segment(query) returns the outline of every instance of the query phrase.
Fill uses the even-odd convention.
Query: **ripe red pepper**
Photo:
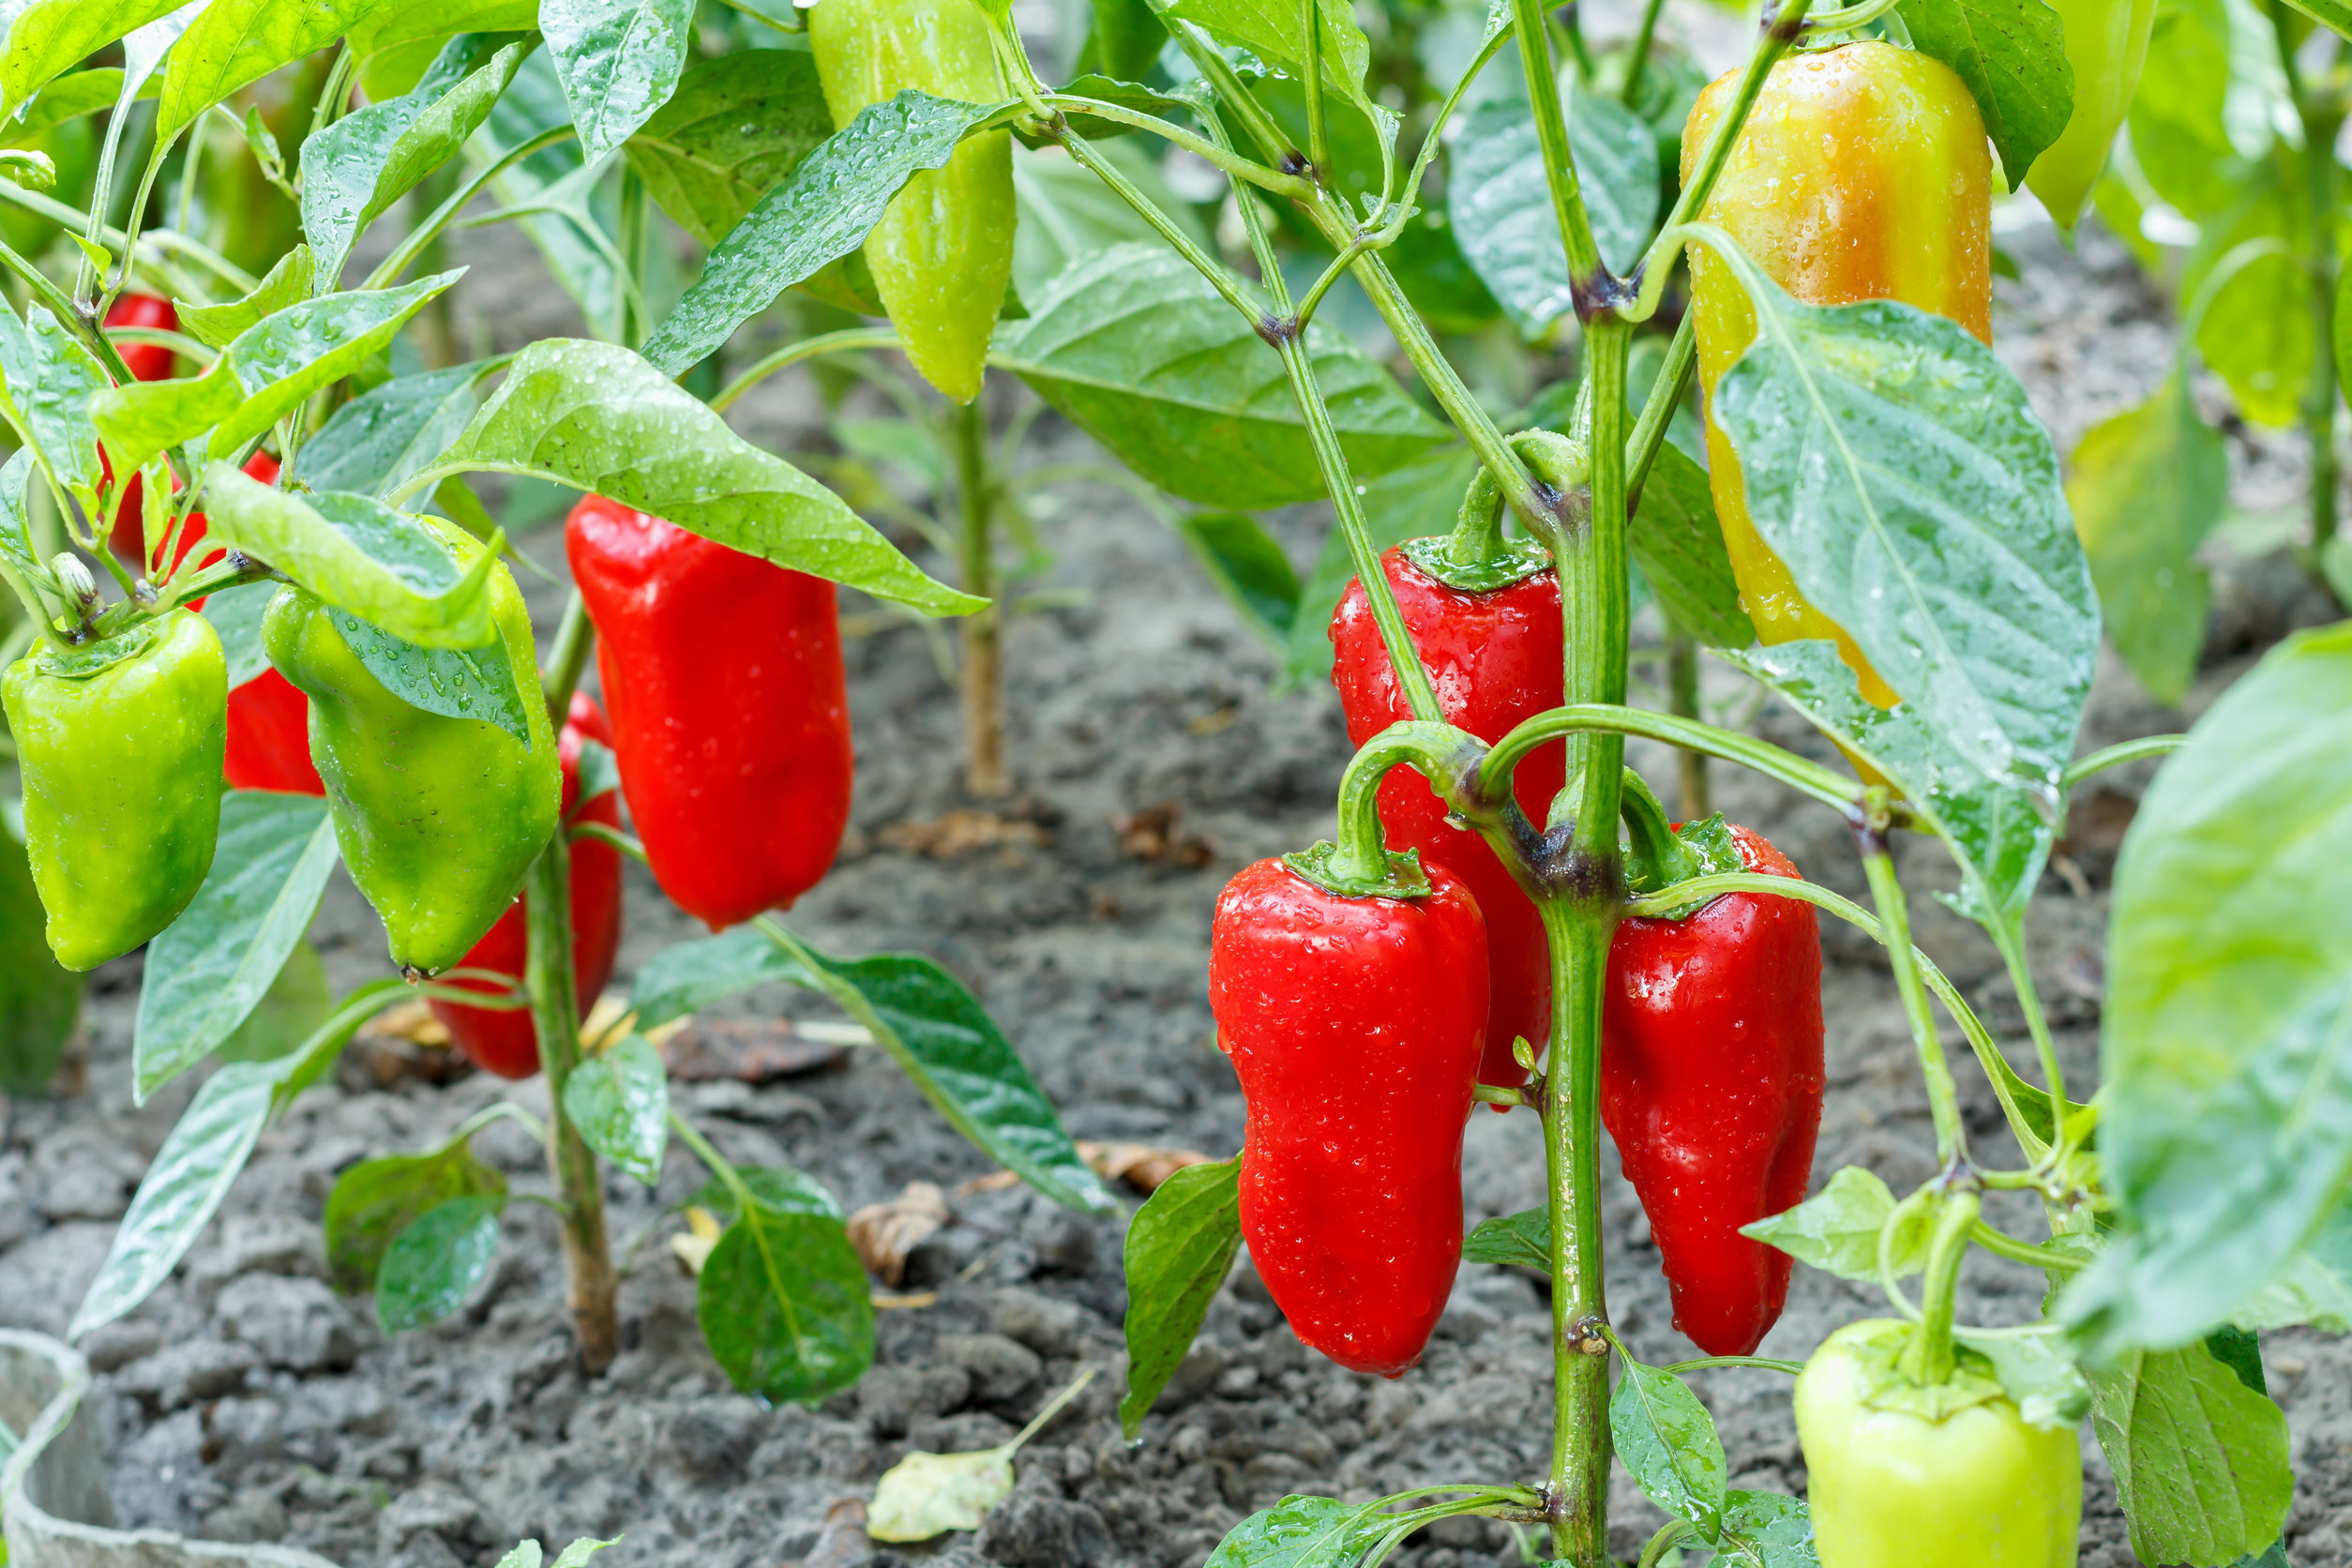
[[[118,557],[144,567],[143,508],[143,475],[134,474],[125,488],[110,537],[111,547]],[[208,525],[204,513],[193,511],[187,516],[173,545],[173,560],[167,565],[156,562],[154,575],[159,579],[179,567],[207,536]],[[275,484],[281,467],[276,459],[266,452],[257,450],[244,462],[243,473],[264,484]],[[195,563],[200,569],[225,557],[227,551],[217,546]],[[190,600],[190,607],[201,609],[204,599]],[[173,487],[176,493],[179,484],[175,475]]]
[[[1563,636],[1559,586],[1545,561],[1509,585],[1483,593],[1448,586],[1408,557],[1409,546],[1385,552],[1382,567],[1449,722],[1492,744],[1525,719],[1562,704]],[[1445,865],[1468,885],[1486,921],[1490,1001],[1479,1081],[1500,1087],[1520,1087],[1530,1076],[1513,1058],[1514,1036],[1524,1037],[1540,1054],[1549,1033],[1550,984],[1546,939],[1536,907],[1481,837],[1448,825],[1447,808],[1418,772],[1402,765],[1386,776],[1378,801],[1388,844]],[[1360,746],[1388,726],[1411,717],[1361,583],[1352,580],[1333,619],[1334,673],[1352,744]],[[1540,828],[1563,783],[1565,746],[1553,743],[1530,755],[1515,771],[1515,795],[1524,812]]]
[[[1423,865],[1432,891],[1418,898],[1341,897],[1272,858],[1246,867],[1225,887],[1214,912],[1209,977],[1213,1010],[1248,1105],[1239,1180],[1240,1222],[1254,1265],[1301,1341],[1351,1370],[1396,1377],[1417,1362],[1449,1298],[1462,1246],[1461,1154],[1487,1009],[1484,921],[1467,886],[1440,865]]]
[[[567,558],[598,635],[598,666],[625,794],[655,879],[677,904],[717,930],[793,902],[829,869],[847,822],[852,778],[852,758],[835,587],[828,581],[776,566],[602,498],[587,496],[571,511],[566,527]]]
[[[118,297],[102,320],[105,328],[130,327],[177,331],[179,323],[174,306],[167,299],[147,294],[127,294]],[[142,342],[119,344],[118,352],[134,380],[144,382],[171,379],[174,356],[172,349],[160,344]]]
[[[229,692],[224,771],[232,788],[324,795],[324,786],[310,757],[308,728],[309,700],[274,669],[267,670]]]
[[[611,978],[622,929],[622,867],[620,852],[608,842],[583,837],[570,843],[570,901],[578,1007],[583,1018]],[[486,1009],[430,1000],[428,1005],[469,1060],[480,1068],[508,1078],[526,1078],[540,1068],[535,1031],[529,1009]],[[575,692],[557,745],[563,781],[563,822],[589,822],[620,828],[619,793],[607,790],[580,807],[579,767],[582,737],[611,746],[611,730],[602,710],[587,694]],[[458,966],[510,975],[519,988],[527,961],[527,896],[518,898]],[[495,993],[494,984],[456,977],[445,983],[460,988]]]
[[[1721,896],[1683,919],[1631,918],[1620,925],[1611,948],[1604,1006],[1601,1110],[1662,1254],[1678,1327],[1711,1356],[1750,1354],[1781,1314],[1790,1277],[1790,1256],[1740,1234],[1740,1227],[1796,1206],[1805,1194],[1820,1116],[1824,1072],[1820,945],[1816,910],[1799,900],[1737,893]],[[1798,878],[1798,868],[1761,837],[1737,825],[1728,829],[1741,863],[1751,872]]]

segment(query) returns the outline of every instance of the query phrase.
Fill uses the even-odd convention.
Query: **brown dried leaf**
[[[1175,802],[1163,802],[1111,820],[1111,824],[1120,835],[1121,852],[1135,859],[1189,868],[1205,867],[1214,860],[1214,848],[1204,837],[1184,834],[1181,829],[1182,806]]]
[[[902,1282],[909,1253],[944,1225],[950,1217],[944,1192],[933,1183],[911,1182],[895,1199],[858,1210],[847,1219],[847,1232],[868,1271],[893,1287]]]
[[[1045,844],[1047,833],[1034,822],[1008,820],[978,809],[961,808],[949,811],[935,821],[908,820],[885,825],[875,834],[876,841],[885,848],[943,859],[955,858],[985,849]]]
[[[1197,1151],[1169,1149],[1129,1143],[1100,1144],[1082,1140],[1076,1142],[1077,1151],[1091,1168],[1107,1181],[1123,1180],[1141,1193],[1151,1194],[1179,1168],[1211,1162],[1211,1156]]]

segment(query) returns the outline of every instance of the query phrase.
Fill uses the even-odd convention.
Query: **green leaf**
[[[282,256],[254,290],[235,301],[215,305],[174,301],[181,330],[209,346],[220,349],[276,312],[309,297],[313,294],[314,260],[309,247],[298,245]]]
[[[2219,700],[2158,774],[2126,836],[2118,867],[2108,934],[2108,997],[2102,1036],[2102,1154],[2122,1227],[2059,1300],[2060,1312],[2101,1353],[2187,1344],[2244,1306],[2317,1232],[2352,1180],[2352,908],[2342,896],[2342,867],[2352,861],[2352,623],[2290,638]]]
[[[388,993],[405,989],[404,982],[388,978],[359,988],[294,1052],[269,1062],[227,1063],[207,1078],[152,1161],[117,1230],[109,1253],[85,1293],[67,1334],[72,1340],[129,1312],[157,1289],[197,1239],[239,1174],[266,1122],[328,1068],[357,1028],[384,1005]]]
[[[2055,810],[2057,778],[2070,758],[2095,663],[2099,624],[2088,567],[2069,515],[2051,443],[2015,377],[1960,324],[1892,300],[1827,308],[1801,305],[1735,252],[1727,252],[1756,306],[1758,337],[1715,387],[1711,413],[1740,456],[1752,519],[1810,602],[1851,637],[1881,678],[1944,744],[1977,766],[1994,787],[2023,792]]]
[[[1707,646],[1743,649],[1755,641],[1755,631],[1742,604],[1725,548],[1706,470],[1670,438],[1662,444],[1639,495],[1627,537],[1628,552],[1656,596],[1668,621]]]
[[[330,1282],[340,1291],[354,1294],[373,1289],[388,1245],[418,1217],[445,1202],[461,1198],[503,1198],[508,1189],[505,1176],[475,1155],[468,1141],[458,1140],[430,1153],[379,1157],[349,1167],[338,1177],[324,1209],[324,1245]]]
[[[276,1060],[294,1050],[324,1023],[333,1010],[326,972],[315,948],[306,941],[298,942],[247,1018],[215,1050],[223,1062],[256,1062]]]
[[[623,297],[616,270],[618,205],[596,200],[599,173],[585,171],[576,138],[551,143],[508,167],[493,183],[493,191],[512,207],[528,210],[517,221],[542,256],[558,285],[577,304],[584,322],[611,323]],[[569,123],[569,110],[550,58],[541,50],[526,60],[474,142],[484,156],[501,157],[522,143]],[[611,254],[592,237],[599,232],[614,244]]]
[[[2060,14],[2043,0],[1904,0],[1903,20],[1919,50],[1951,67],[1974,96],[2012,191],[2021,186],[2034,159],[2065,131],[2073,106],[2073,73],[2067,56]]]
[[[1609,1419],[1618,1456],[1654,1504],[1698,1528],[1709,1538],[1714,1535],[1726,1502],[1726,1461],[1711,1415],[1677,1375],[1627,1359],[1609,1403]]]
[[[2209,597],[2207,573],[2194,562],[2194,551],[2223,514],[2229,474],[2222,436],[2199,418],[2183,376],[2176,372],[2148,402],[2095,425],[2077,445],[2068,490],[2109,635],[2152,697],[2172,707],[2185,696],[2203,647]]]
[[[1459,133],[1448,142],[1447,210],[1453,231],[1471,266],[1525,337],[1532,339],[1575,309],[1561,232],[1552,208],[1533,113],[1524,97],[1489,98],[1465,111]],[[1661,177],[1657,141],[1647,123],[1613,99],[1593,92],[1578,92],[1566,104],[1572,150],[1597,247],[1605,263],[1618,272],[1631,268],[1645,250],[1657,217]]]
[[[301,224],[316,259],[317,286],[322,293],[335,289],[354,239],[397,201],[448,160],[485,120],[529,51],[518,40],[489,53],[481,35],[463,35],[452,39],[417,86],[406,95],[356,109],[307,141],[302,147]]]
[[[0,824],[0,1092],[19,1100],[44,1095],[78,1021],[85,977],[58,966],[45,940],[46,915],[31,876],[28,856],[15,823]]]
[[[1136,1441],[1143,1418],[1184,1360],[1229,1270],[1240,1243],[1237,1158],[1181,1168],[1155,1189],[1130,1223],[1124,1244],[1124,1275],[1127,1297],[1124,1330],[1128,1359],[1127,1388],[1118,1410],[1125,1440]]]
[[[1092,26],[1081,59],[1113,78],[1137,79],[1147,73],[1169,41],[1166,28],[1158,22],[1148,0],[1091,0]],[[1085,91],[1077,83],[1068,91]],[[1101,96],[1089,91],[1086,96]]]
[[[118,100],[125,73],[118,67],[105,67],[73,72],[54,80],[40,91],[22,120],[12,120],[0,127],[0,145],[46,151],[53,147],[45,133],[60,126],[113,108]]]
[[[329,604],[406,641],[443,649],[492,646],[498,634],[490,618],[487,586],[497,554],[487,550],[462,574],[427,523],[363,496],[331,492],[303,497],[258,482],[218,460],[205,469],[202,485],[209,538],[264,561]]]
[[[707,1258],[697,1280],[697,1315],[711,1354],[738,1388],[770,1402],[815,1401],[854,1383],[873,1359],[873,1315],[864,1268],[840,1222],[824,1216],[754,1206],[728,1227]]]
[[[835,494],[789,463],[744,441],[712,410],[642,358],[615,345],[561,339],[537,341],[516,355],[505,379],[441,461],[445,468],[489,467],[532,475],[614,499],[733,549],[935,615],[967,613],[986,602],[943,586],[920,571]]]
[[[1200,512],[1180,519],[1176,526],[1214,584],[1249,627],[1279,652],[1287,643],[1298,606],[1300,586],[1295,571],[1279,545],[1248,515],[1232,512]]]
[[[637,1016],[637,1028],[648,1030],[692,1014],[738,992],[775,982],[812,987],[816,984],[804,966],[755,927],[746,925],[716,936],[681,942],[660,951],[638,969],[632,986],[630,1006]]]
[[[498,1248],[504,1195],[460,1197],[435,1205],[397,1233],[383,1254],[376,1278],[377,1321],[386,1336],[430,1323],[456,1312],[488,1274]]]
[[[815,971],[808,976],[852,1018],[867,1027],[941,1114],[984,1153],[1054,1201],[1078,1212],[1108,1213],[1113,1201],[1073,1146],[1052,1105],[1011,1045],[967,988],[939,965],[921,955],[883,954],[849,961],[835,959],[785,932],[792,954]]]
[[[1463,1242],[1462,1259],[1463,1262],[1531,1268],[1548,1273],[1550,1266],[1550,1222],[1547,1211],[1537,1209],[1483,1220]]]
[[[692,38],[694,0],[541,0],[538,21],[577,129],[583,157],[593,166],[628,140],[669,98],[678,83]]]
[[[2303,155],[2280,144],[2267,157],[2244,167],[2228,208],[2200,220],[2201,237],[2181,272],[2181,287],[2193,295],[2221,259],[2245,241],[2264,239],[2284,240],[2287,251],[2256,257],[2232,277],[2212,299],[2197,330],[2196,346],[2211,370],[2224,378],[2247,419],[2278,429],[2299,421],[2312,378],[2328,374],[2312,321],[2310,284],[2299,258],[2310,250],[2306,212],[2308,179]]]
[[[45,307],[34,304],[22,323],[9,309],[0,308],[0,409],[36,450],[38,461],[94,516],[100,468],[90,402],[111,384],[96,358]]]
[[[758,1204],[780,1213],[807,1214],[839,1221],[845,1216],[837,1199],[819,1182],[803,1172],[788,1168],[738,1167],[735,1173]],[[688,1205],[704,1209],[724,1224],[732,1224],[741,1213],[732,1190],[723,1179],[714,1175],[686,1200]]]
[[[354,57],[360,61],[360,78],[369,98],[381,101],[413,91],[452,34],[524,34],[537,25],[537,0],[385,0],[348,24],[345,38]]]
[[[1260,59],[1296,68],[1304,66],[1306,38],[1301,8],[1285,0],[1149,0],[1163,20],[1192,22],[1225,42],[1237,44]],[[1368,98],[1364,82],[1371,56],[1369,40],[1349,6],[1329,5],[1315,8],[1320,23],[1319,56],[1323,83],[1369,119],[1385,143],[1394,143],[1395,116]]]
[[[233,586],[208,595],[201,612],[210,622],[220,640],[228,670],[228,686],[232,691],[255,678],[269,668],[263,641],[262,625],[268,605],[280,585],[269,580]]]
[[[1839,1168],[1821,1192],[1792,1209],[1741,1228],[1741,1233],[1782,1251],[1811,1266],[1849,1279],[1875,1280],[1878,1277],[1879,1238],[1897,1203],[1882,1180],[1861,1167]],[[1922,1205],[1897,1231],[1892,1243],[1891,1262],[1897,1279],[1924,1270],[1933,1225],[1933,1214]]]
[[[185,0],[35,0],[18,9],[7,31],[5,52],[0,52],[0,109],[12,113],[54,79],[127,35],[178,9]]]
[[[2238,1555],[2260,1552],[2277,1538],[2293,1497],[2286,1417],[2267,1396],[2248,1387],[2200,1342],[2176,1349],[2129,1352],[2111,1370],[2091,1369],[2094,1427],[2112,1470],[2134,1554],[2142,1562],[2226,1562]]]
[[[656,1048],[640,1034],[632,1033],[614,1046],[584,1060],[568,1075],[564,1087],[564,1110],[589,1147],[649,1187],[658,1184],[666,1149],[670,1101],[664,1063]]]
[[[697,65],[686,72],[672,97],[626,143],[625,155],[657,204],[700,243],[714,247],[733,230],[764,196],[834,130],[810,54],[797,50],[748,49]]]
[[[343,404],[297,451],[288,481],[316,491],[341,491],[382,496],[440,458],[463,430],[477,407],[479,381],[505,362],[502,357],[397,377]]]
[[[1780,1494],[1736,1490],[1726,1492],[1715,1564],[1744,1564],[1751,1568],[1820,1568],[1807,1505],[1803,1500]]]
[[[2341,1207],[2304,1248],[2293,1255],[2268,1285],[2232,1316],[2233,1326],[2249,1333],[2307,1324],[2332,1334],[2352,1332],[2352,1209]]]
[[[2352,8],[2337,0],[2286,0],[2292,8],[2313,21],[2344,38],[2352,38]],[[2283,1550],[2280,1554],[2283,1562]]]
[[[462,276],[461,268],[394,289],[329,294],[279,310],[236,337],[211,369],[197,378],[130,384],[103,390],[91,400],[90,415],[120,468],[143,467],[165,449],[211,430],[207,450],[225,455],[235,452],[326,386],[357,369],[384,348],[416,312]]]
[[[1955,1339],[1989,1361],[1995,1378],[2028,1425],[2073,1430],[2092,1406],[2092,1387],[2076,1365],[2068,1341],[2059,1334],[1983,1333],[1955,1328]]]
[[[0,572],[14,581],[23,593],[48,580],[50,569],[33,553],[25,496],[37,457],[30,446],[20,446],[0,468]]]
[[[386,0],[307,0],[301,5],[286,5],[283,0],[212,0],[172,51],[161,94],[156,133],[158,148],[165,147],[211,105],[286,65],[320,51],[386,5]],[[179,8],[166,0],[147,14],[158,16]]]
[[[2158,196],[2194,220],[2226,209],[2238,200],[2247,159],[2260,156],[2271,136],[2265,107],[2243,101],[2250,96],[2230,68],[2239,31],[2229,0],[2166,0],[2154,17],[2140,85],[2128,112],[2129,143],[2135,163]]]
[[[1382,551],[1410,538],[1445,531],[1478,467],[1466,446],[1452,444],[1368,482],[1361,500],[1373,548]],[[1325,683],[1334,662],[1329,625],[1356,571],[1345,531],[1335,523],[1328,529],[1314,566],[1301,591],[1277,690]]]
[[[909,89],[886,103],[868,104],[853,121],[808,154],[787,181],[763,195],[746,219],[707,256],[701,276],[645,345],[645,357],[670,374],[679,374],[723,344],[742,324],[764,309],[787,288],[814,275],[821,267],[860,247],[911,173],[942,167],[964,135],[991,122],[1004,106],[966,105]]]
[[[1249,1515],[1229,1531],[1205,1562],[1202,1568],[1344,1568],[1377,1543],[1391,1526],[1372,1506],[1356,1505],[1332,1499],[1288,1495],[1273,1507]]]
[[[1098,251],[1127,242],[1165,246],[1163,238],[1097,176],[1058,149],[1037,150],[1016,148],[1012,160],[1018,220],[1014,240],[1013,284],[1023,302],[1043,298],[1054,278],[1073,264]],[[1136,144],[1108,141],[1094,149],[1205,247],[1210,242],[1193,212],[1168,190],[1154,160]]]
[[[1309,437],[1278,356],[1186,262],[1162,246],[1129,244],[1093,254],[1063,272],[1029,306],[1030,319],[1001,324],[990,361],[1021,376],[1040,396],[1147,480],[1199,505],[1254,510],[1316,499],[1323,492]],[[1385,369],[1344,338],[1318,324],[1306,335],[1316,374],[1349,464],[1360,481],[1394,471],[1445,439],[1443,430],[1403,393]]]
[[[213,868],[185,912],[149,946],[134,1031],[133,1091],[139,1105],[228,1039],[264,997],[311,922],[339,855],[324,798],[235,789],[223,801]]]
[[[359,662],[393,695],[421,711],[490,723],[530,748],[530,719],[520,678],[504,640],[466,648],[419,646],[338,608],[329,611],[332,624]],[[528,701],[541,701],[535,671]],[[322,496],[321,501],[347,499]],[[481,559],[495,559],[488,550]]]

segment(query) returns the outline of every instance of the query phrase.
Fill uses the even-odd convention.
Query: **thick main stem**
[[[966,786],[974,796],[996,797],[1008,793],[1011,787],[1004,758],[1000,641],[1001,619],[994,602],[962,621],[962,695],[968,751]],[[958,537],[963,591],[994,601],[998,589],[992,553],[992,499],[987,450],[988,428],[983,398],[978,398],[954,414],[959,512]]]

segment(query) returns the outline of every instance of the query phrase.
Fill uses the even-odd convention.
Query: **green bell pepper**
[[[44,641],[9,667],[0,688],[21,762],[27,852],[35,884],[47,913],[46,938],[60,965],[85,971],[136,948],[170,926],[200,889],[213,861],[222,793],[228,670],[218,636],[204,617],[182,608],[85,647],[65,651]]]
[[[2074,95],[2073,113],[2062,134],[2035,159],[2026,182],[2063,232],[2071,235],[2104,167],[2116,132],[2125,117],[2141,75],[2154,19],[2155,0],[2048,0],[2062,21],[2066,54],[2073,72]]]

